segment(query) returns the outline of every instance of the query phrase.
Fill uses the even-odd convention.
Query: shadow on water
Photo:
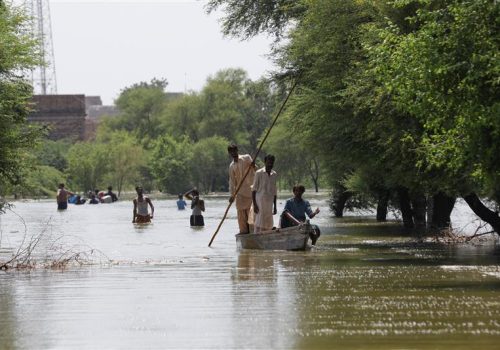
[[[472,243],[454,243],[450,244],[432,241],[428,233],[421,230],[405,230],[396,222],[390,222],[378,223],[372,218],[363,217],[358,220],[354,217],[337,219],[333,218],[329,225],[322,226],[323,234],[318,249],[323,252],[334,251],[340,253],[330,257],[332,262],[340,262],[350,260],[363,261],[369,263],[392,265],[419,265],[423,266],[448,264],[481,265],[498,265],[500,261],[500,245],[493,239],[485,243],[476,244]]]
[[[418,287],[422,289],[441,290],[461,290],[469,292],[494,291],[500,292],[500,281],[478,281],[474,282],[462,281],[447,281],[449,282],[444,282],[438,285],[423,285]]]
[[[9,276],[1,272],[0,273],[0,317],[4,320],[0,329],[0,341],[1,345],[0,348],[5,349],[14,349],[16,344],[16,333],[15,329],[19,326],[16,323],[16,317],[15,306],[16,302],[13,294],[13,290],[12,280],[15,276]]]

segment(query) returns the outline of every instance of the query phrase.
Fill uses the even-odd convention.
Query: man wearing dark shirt
[[[109,186],[108,188],[108,192],[104,195],[109,195],[111,197],[112,201],[113,202],[118,201],[118,199],[117,195],[113,192],[112,191],[112,186]]]
[[[293,191],[294,197],[287,200],[285,206],[284,210],[281,216],[281,228],[296,226],[306,221],[306,214],[311,219],[317,215],[320,211],[318,207],[313,213],[311,208],[310,203],[302,198],[302,196],[305,191],[304,185],[297,185],[293,187]],[[316,234],[311,236],[312,242],[314,246],[320,234],[319,228],[313,224]]]

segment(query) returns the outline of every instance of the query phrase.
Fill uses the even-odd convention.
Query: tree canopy
[[[345,193],[361,192],[379,203],[391,192],[394,204],[407,214],[405,222],[411,225],[420,220],[419,213],[425,214],[426,202],[435,202],[434,210],[442,210],[439,198],[464,197],[474,211],[489,214],[480,216],[491,224],[498,233],[498,216],[479,202],[478,194],[498,203],[499,165],[498,133],[499,123],[499,3],[495,1],[439,0],[357,1],[324,0],[292,2],[273,0],[251,4],[245,1],[215,0],[209,3],[209,10],[222,9],[226,15],[223,20],[225,33],[245,39],[262,32],[288,38],[275,45],[272,56],[281,66],[274,78],[300,75],[299,87],[288,108],[287,121],[302,144],[321,155],[330,184]]]
[[[34,146],[39,132],[35,127],[27,125],[26,119],[30,111],[30,101],[32,93],[32,86],[25,79],[23,74],[40,62],[40,57],[36,49],[36,42],[30,34],[28,20],[19,9],[12,7],[0,2],[0,142],[0,195],[4,190],[5,186],[19,184],[22,180],[21,172],[26,163],[28,150]]]

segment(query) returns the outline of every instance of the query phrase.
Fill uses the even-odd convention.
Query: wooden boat
[[[308,223],[304,223],[304,224],[297,226],[285,228],[279,228],[274,230],[264,231],[258,234],[251,233],[245,234],[235,234],[238,249],[278,250],[305,250],[309,248],[308,242],[311,234],[314,230],[313,226]]]

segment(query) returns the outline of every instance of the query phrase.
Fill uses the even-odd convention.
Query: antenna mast
[[[32,72],[32,84],[34,89],[34,93],[43,95],[52,94],[57,94],[56,74],[52,34],[49,0],[24,0],[25,8],[32,21],[32,31],[33,35],[38,41],[39,51],[44,63],[37,67]]]

